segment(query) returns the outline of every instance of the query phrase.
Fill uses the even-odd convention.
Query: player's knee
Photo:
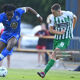
[[[7,46],[7,48],[6,49],[10,51],[13,47],[11,46]]]
[[[7,45],[7,50],[11,51],[10,50],[15,46],[15,43],[11,43]]]
[[[51,58],[55,57],[55,53],[52,53],[51,56]]]

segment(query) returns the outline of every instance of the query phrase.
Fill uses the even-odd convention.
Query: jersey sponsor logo
[[[14,29],[16,29],[18,25],[18,22],[15,22],[15,21],[11,23],[11,27]]]
[[[60,28],[68,27],[69,23],[70,22],[66,22],[66,23],[55,24],[55,27],[62,27]]]

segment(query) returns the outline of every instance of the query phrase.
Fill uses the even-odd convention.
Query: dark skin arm
[[[41,23],[42,23],[43,19],[35,10],[30,7],[26,7],[26,10],[31,12],[31,13],[35,14]]]

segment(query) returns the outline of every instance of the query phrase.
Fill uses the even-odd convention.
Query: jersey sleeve
[[[20,7],[22,8],[17,8],[16,11],[17,12],[22,16],[22,14],[26,13],[27,11],[26,12],[26,7]]]
[[[0,22],[4,21],[3,20],[3,14],[0,14]]]
[[[67,15],[68,14],[72,19],[77,16],[73,13],[69,11],[68,11]]]
[[[54,16],[50,16],[48,20],[49,20],[48,28],[49,27],[54,26]]]

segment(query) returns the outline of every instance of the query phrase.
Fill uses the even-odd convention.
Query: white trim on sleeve
[[[26,14],[26,7],[21,7],[21,10],[22,8],[25,12]]]

